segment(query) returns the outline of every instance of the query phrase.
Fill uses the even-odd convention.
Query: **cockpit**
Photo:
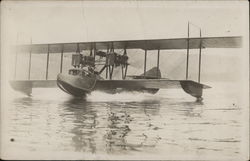
[[[73,68],[75,69],[69,69],[69,70],[68,74],[71,75],[77,76],[75,75],[84,76],[89,76],[89,78],[92,74],[90,72],[83,69],[79,69]]]

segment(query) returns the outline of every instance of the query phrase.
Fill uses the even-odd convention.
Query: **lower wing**
[[[192,84],[192,85],[201,87],[203,89],[210,88],[212,88],[206,85],[202,84],[201,84],[197,82],[189,80],[178,80],[160,79],[135,79],[131,80],[100,80],[98,81],[97,86],[113,89],[111,88],[152,88],[159,89],[163,88],[167,89],[172,88],[183,88],[181,87],[185,84]]]

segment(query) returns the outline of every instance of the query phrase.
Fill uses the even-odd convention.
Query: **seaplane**
[[[207,89],[211,87],[200,82],[202,49],[207,48],[240,48],[242,43],[242,36],[218,37],[202,37],[200,32],[200,37],[189,37],[189,27],[188,29],[188,37],[184,38],[158,39],[134,40],[109,41],[87,42],[54,43],[52,44],[27,44],[17,46],[18,51],[29,53],[29,75],[27,80],[11,80],[10,83],[13,89],[24,93],[30,96],[33,88],[43,88],[58,87],[63,91],[75,97],[83,97],[95,90],[111,93],[115,93],[123,91],[131,91],[146,92],[154,94],[160,89],[164,89],[179,88],[184,90],[188,94],[194,97],[198,100],[202,100],[203,89]],[[186,59],[186,79],[180,80],[172,80],[168,78],[163,78],[161,74],[159,61],[160,57],[160,51],[165,50],[183,50],[183,49],[187,50]],[[46,72],[46,76],[44,80],[31,80],[30,78],[31,58],[32,54],[47,54]],[[129,63],[128,50],[131,49],[144,50],[144,72],[140,75],[127,75],[127,70],[130,65]],[[189,49],[199,49],[198,81],[188,80],[189,59]],[[56,80],[48,80],[48,71],[50,54],[54,54],[56,53],[61,54],[60,65],[60,73],[58,73]],[[156,66],[149,70],[147,70],[147,51],[151,51],[153,50],[157,51],[157,62]],[[62,73],[64,53],[72,53],[72,68],[68,70],[68,73]],[[113,79],[113,74],[114,68],[120,68],[121,75],[121,79]],[[82,54],[83,51],[89,51],[89,55]],[[98,58],[104,59],[103,63],[100,63]],[[117,53],[116,50],[122,50],[122,53]],[[101,66],[98,71],[97,66]],[[101,76],[102,73],[107,77]],[[106,75],[102,72],[106,71]]]

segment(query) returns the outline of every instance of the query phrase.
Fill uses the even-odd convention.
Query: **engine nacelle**
[[[72,56],[72,60],[71,65],[75,67],[79,67],[81,63],[82,59],[82,55],[80,54],[73,54]]]

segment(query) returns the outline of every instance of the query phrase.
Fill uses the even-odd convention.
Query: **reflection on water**
[[[78,154],[113,155],[141,155],[139,156],[157,155],[166,158],[169,156],[191,155],[199,157],[220,156],[232,157],[240,153],[240,116],[241,112],[240,108],[228,107],[228,104],[233,104],[230,99],[226,100],[227,104],[221,103],[215,105],[209,102],[210,95],[207,95],[207,101],[201,102],[195,102],[195,99],[184,94],[163,91],[156,95],[132,93],[127,93],[115,95],[99,93],[95,93],[83,99],[75,99],[68,96],[55,96],[41,95],[29,97],[16,97],[10,100],[10,115],[9,133],[10,137],[16,140],[9,145],[19,149],[26,149],[30,152],[35,151],[62,151],[67,154],[74,152]],[[72,159],[75,159],[73,154]]]
[[[72,99],[64,102],[64,105],[68,108],[64,109],[75,116],[73,122],[75,126],[71,129],[71,133],[75,136],[72,137],[73,146],[75,147],[75,151],[89,151],[93,153],[95,153],[96,149],[95,147],[96,147],[94,135],[95,135],[97,131],[95,129],[97,123],[96,122],[96,111],[93,111],[93,110],[90,103],[80,99]],[[86,107],[90,107],[90,108],[88,108]]]
[[[71,132],[74,135],[72,139],[75,149],[75,151],[87,151],[95,154],[97,145],[96,143],[97,133],[98,129],[104,129],[104,133],[102,142],[105,142],[105,150],[108,154],[112,153],[121,152],[123,153],[127,151],[134,150],[140,150],[138,149],[143,147],[142,141],[140,144],[131,144],[127,143],[126,138],[131,130],[129,126],[134,119],[130,114],[142,114],[146,116],[144,117],[149,117],[149,115],[157,115],[159,112],[160,104],[160,100],[151,100],[153,101],[145,100],[141,102],[138,108],[138,102],[100,102],[96,103],[90,102],[84,99],[76,99],[72,98],[63,102],[63,105],[67,107],[65,110],[71,113],[75,116],[74,125],[75,125]],[[106,114],[102,116],[101,121],[106,121],[106,127],[99,126],[100,124],[97,117],[98,110],[106,106],[105,110]]]

